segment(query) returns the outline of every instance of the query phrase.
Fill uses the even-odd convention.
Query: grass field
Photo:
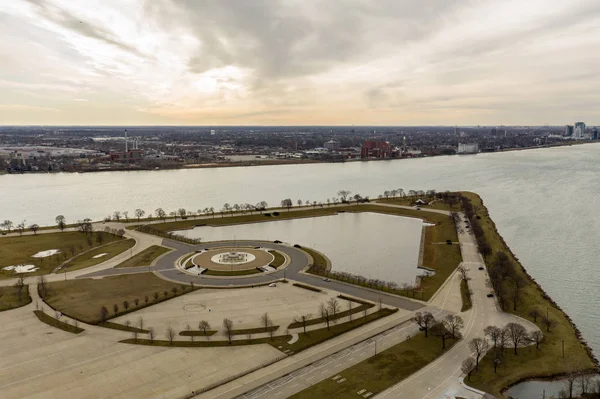
[[[534,347],[519,349],[518,356],[506,354],[504,360],[495,375],[493,371],[493,355],[490,351],[484,358],[481,363],[480,371],[472,376],[472,386],[497,396],[501,397],[501,390],[521,380],[536,377],[548,377],[571,371],[575,364],[578,369],[592,368],[594,364],[584,346],[577,337],[575,330],[564,313],[555,305],[551,301],[526,273],[498,233],[479,196],[473,193],[462,193],[476,208],[477,215],[481,217],[480,222],[484,232],[485,238],[494,252],[502,251],[506,253],[517,266],[517,272],[527,279],[529,284],[524,288],[520,306],[516,312],[510,305],[505,308],[507,312],[516,314],[533,322],[528,315],[529,311],[535,308],[544,314],[548,311],[549,317],[557,324],[548,332],[539,317],[537,323],[544,333],[544,339],[538,352]],[[562,358],[562,343],[564,339],[566,358]]]
[[[153,245],[134,256],[114,267],[118,268],[133,267],[147,266],[151,265],[153,261],[162,255],[171,251],[171,249],[157,245]]]
[[[17,294],[17,290],[13,286],[4,287],[0,287],[0,311],[8,310],[24,306],[31,302],[31,298],[29,294],[29,286],[25,285],[21,293],[20,298]]]
[[[3,267],[21,264],[32,264],[40,269],[35,272],[27,273],[27,276],[46,274],[50,273],[54,268],[66,260],[91,248],[110,242],[120,240],[117,236],[103,232],[95,232],[91,235],[87,235],[80,232],[65,232],[61,233],[53,233],[22,236],[0,237],[0,278],[13,278],[17,275],[12,271],[1,270]],[[32,258],[31,256],[41,251],[49,250],[56,249],[60,251],[58,254],[43,258]]]
[[[277,268],[284,264],[285,260],[285,257],[279,252],[274,250],[270,250],[269,253],[271,253],[274,257],[273,263],[272,261],[270,265],[271,266]]]
[[[65,271],[72,271],[81,269],[96,265],[106,261],[132,248],[135,244],[135,240],[131,239],[127,239],[111,243],[98,248],[93,249],[76,257],[64,265],[57,273],[60,273]],[[98,258],[93,257],[103,253],[107,254]]]
[[[190,292],[191,287],[173,283],[159,278],[151,273],[138,273],[140,274],[105,277],[99,280],[89,279],[80,279],[47,283],[48,293],[44,299],[50,306],[68,316],[92,324],[101,323],[100,310],[103,305],[109,310],[109,318],[115,317],[112,305],[117,304],[119,308],[118,316],[123,314],[124,307],[123,302],[128,301],[130,305],[129,311],[134,311],[146,306],[146,295],[148,299],[148,305],[175,297],[171,289],[177,288],[177,295],[186,292]],[[135,307],[135,299],[139,299],[139,305]],[[158,294],[158,299],[155,299],[155,294]]]
[[[328,378],[290,397],[295,399],[330,398],[342,399],[358,398],[363,396],[356,393],[364,389],[363,394],[371,392],[375,395],[411,375],[434,360],[450,348],[453,344],[451,340],[446,343],[446,350],[442,350],[440,341],[433,337],[425,338],[424,332],[417,335],[374,356],[338,373],[341,377],[335,380]],[[336,381],[343,378],[347,379],[340,384]]]
[[[465,280],[461,280],[460,287],[462,303],[461,312],[467,311],[468,310],[472,308],[472,304],[471,297],[468,284]]]
[[[229,271],[223,270],[213,270],[209,269],[207,270],[203,273],[204,275],[223,276],[232,276],[249,275],[254,274],[261,273],[261,271],[255,268],[254,269],[238,270]]]
[[[67,332],[73,333],[74,334],[78,334],[84,331],[84,329],[75,326],[61,321],[56,319],[40,310],[35,310],[34,313],[39,320],[53,327],[55,327]]]

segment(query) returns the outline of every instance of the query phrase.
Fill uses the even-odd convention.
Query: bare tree
[[[13,222],[10,220],[4,220],[1,224],[0,222],[0,227],[7,231],[9,234],[11,231],[13,226]]]
[[[20,273],[18,277],[17,281],[14,285],[16,292],[17,290],[17,296],[19,302],[21,299],[22,292],[25,286],[24,281],[24,277],[22,273]]]
[[[543,317],[542,321],[546,327],[546,331],[549,332],[554,325],[555,327],[556,322],[552,319],[548,317]]]
[[[138,330],[133,330],[132,333],[134,341],[137,342],[138,338]]]
[[[528,337],[528,339],[536,344],[536,349],[539,350],[539,345],[544,337],[542,332],[541,331],[536,329],[536,330],[531,332]]]
[[[118,313],[119,309],[118,305],[116,304],[113,305],[113,309],[115,316]]]
[[[506,330],[511,341],[514,349],[514,354],[517,355],[517,348],[520,344],[524,343],[527,338],[527,332],[524,326],[518,323],[509,323],[505,326],[505,330]]]
[[[123,300],[123,306],[125,310],[126,311],[127,311],[129,307],[129,303],[126,299],[124,302]]]
[[[173,341],[176,335],[175,330],[170,326],[169,326],[166,331],[166,336],[168,339],[171,346],[173,343]]]
[[[138,323],[139,329],[143,330],[144,328],[144,320],[142,316],[141,315],[138,319]]]
[[[37,231],[38,231],[40,227],[39,225],[34,223],[35,224],[30,225],[29,228],[30,230],[34,232],[34,235],[37,235]]]
[[[107,320],[108,316],[109,313],[107,308],[104,306],[102,306],[100,310],[100,317],[102,322],[104,322]]]
[[[493,345],[494,350],[496,350],[499,346],[500,341],[503,334],[503,330],[499,327],[490,325],[491,326],[487,326],[484,330],[484,334],[489,337]]]
[[[436,322],[430,328],[432,334],[442,340],[442,349],[445,349],[445,346],[446,340],[452,337],[452,333],[447,329],[443,322],[442,323]]]
[[[337,313],[341,310],[341,307],[339,303],[336,298],[331,298],[327,303],[328,308],[333,320],[335,321]]]
[[[289,211],[290,209],[293,205],[292,200],[289,198],[287,198],[281,201],[281,207],[285,207]]]
[[[319,307],[319,314],[321,318],[322,319],[326,321],[328,331],[330,328],[330,312],[328,307],[323,303],[321,303]]]
[[[153,342],[155,337],[155,332],[153,327],[149,327],[148,330],[148,335],[150,339],[151,342]]]
[[[21,236],[25,230],[25,220],[24,220],[16,226],[16,228]]]
[[[475,360],[471,357],[469,357],[463,361],[461,366],[461,370],[467,377],[469,381],[472,373],[475,368],[476,364]]]
[[[297,317],[294,318],[293,321],[295,323],[301,324],[303,328],[303,331],[306,335],[306,328],[308,320],[312,317],[312,314],[304,314],[306,315],[301,315]]]
[[[113,219],[117,221],[118,223],[120,220],[121,216],[121,212],[119,211],[115,211],[113,214]]]
[[[210,329],[210,325],[207,321],[203,320],[202,319],[199,323],[199,329],[203,331],[203,335],[206,335],[207,331],[208,330]]]
[[[272,321],[269,316],[268,313],[264,313],[260,318],[261,325],[265,328],[265,332],[266,331],[273,325]]]
[[[347,190],[339,190],[337,194],[341,199],[342,202],[346,202],[347,201],[347,197],[351,194],[351,191]]]
[[[166,221],[166,217],[167,215],[165,211],[161,208],[157,208],[155,211],[156,216],[158,219],[162,219],[164,223]]]
[[[513,310],[516,311],[519,303],[520,303],[521,293],[523,289],[527,284],[527,281],[520,274],[516,274],[516,272],[513,272],[508,281],[512,289],[511,293],[513,304]]]
[[[457,269],[458,273],[459,272],[461,279],[461,280],[465,281],[465,282],[470,280],[469,271],[468,269],[463,266],[459,266]]]
[[[190,337],[190,339],[193,343],[194,339],[194,335],[191,331],[191,327],[188,323],[186,326],[186,330],[188,333]]]
[[[224,319],[223,320],[223,326],[225,330],[224,332],[228,339],[230,345],[232,340],[233,334],[233,321],[230,319],[226,318]]]
[[[352,303],[354,303],[350,300],[346,301],[348,302],[348,309],[349,321],[352,321]]]
[[[66,226],[66,220],[64,215],[58,215],[57,217],[56,215],[55,221],[57,225],[57,226],[61,231],[62,232]]]
[[[138,221],[139,222],[141,218],[145,215],[145,211],[139,208],[135,210],[135,215]]]
[[[541,315],[538,309],[536,308],[532,308],[528,313],[529,316],[533,318],[535,324],[536,321],[537,323],[537,318]]]
[[[476,370],[478,370],[479,361],[481,357],[486,353],[489,348],[488,341],[484,338],[476,337],[471,340],[468,345],[470,350],[475,353],[476,366]]]
[[[501,350],[501,355],[503,355],[504,351],[504,349],[508,347],[509,345],[510,340],[510,336],[506,328],[503,328],[501,333],[500,338],[499,336],[498,346]]]
[[[577,384],[579,388],[579,391],[582,397],[587,397],[586,395],[591,392],[591,388],[593,375],[588,373],[582,373],[584,372],[578,374],[577,380]]]
[[[443,324],[446,328],[450,332],[453,339],[460,339],[462,335],[460,331],[464,326],[464,321],[460,316],[456,315],[447,315],[443,320]]]
[[[425,333],[425,337],[428,337],[428,331],[431,325],[435,324],[435,319],[433,315],[429,312],[416,312],[414,318],[413,316],[412,321],[419,325],[419,326]]]

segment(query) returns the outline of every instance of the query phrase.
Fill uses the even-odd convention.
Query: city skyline
[[[600,21],[600,3],[586,0],[567,2],[467,1],[456,4],[429,0],[415,5],[408,1],[345,2],[342,6],[331,2],[243,2],[143,1],[115,1],[13,0],[0,5],[0,32],[6,40],[0,41],[0,119],[4,125],[457,125],[563,125],[585,120],[592,126],[600,114],[594,99],[600,85],[596,78],[600,57],[596,50],[600,44],[594,29]]]

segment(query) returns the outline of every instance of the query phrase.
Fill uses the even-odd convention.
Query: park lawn
[[[432,209],[449,211],[454,212],[459,212],[462,210],[459,202],[452,204],[446,204],[440,200],[435,200],[433,204],[423,205],[417,205],[423,210]],[[394,198],[386,198],[378,199],[374,202],[378,203],[399,205],[408,206],[415,206],[414,202],[418,197],[413,198],[411,197],[398,197]]]
[[[225,270],[214,270],[208,269],[202,274],[204,275],[223,276],[233,276],[248,275],[261,273],[261,271],[255,268],[254,269],[238,270],[229,271]]]
[[[171,249],[157,245],[153,245],[134,256],[124,261],[115,267],[117,268],[134,267],[147,266],[151,265],[154,260],[167,253],[173,250]]]
[[[29,286],[25,285],[23,289],[19,298],[17,294],[17,290],[13,286],[0,287],[0,311],[8,310],[24,306],[30,303],[32,300],[29,294]]]
[[[340,399],[362,397],[356,393],[366,388],[363,393],[372,392],[373,396],[401,381],[433,361],[451,348],[453,344],[452,340],[446,341],[446,349],[442,349],[440,340],[433,337],[425,338],[424,333],[420,333],[411,338],[338,373],[346,381],[339,383],[330,377],[290,397],[294,399],[315,398],[333,398]]]
[[[127,300],[130,305],[129,311],[134,311],[146,306],[145,296],[148,296],[148,306],[176,296],[170,291],[176,286],[178,294],[190,292],[192,288],[173,283],[160,278],[151,273],[141,273],[131,275],[111,276],[100,279],[79,279],[47,283],[48,293],[44,299],[46,303],[55,309],[72,318],[91,324],[97,324],[101,323],[100,310],[103,305],[109,310],[109,319],[124,314],[123,301]],[[116,316],[113,311],[113,304],[117,304],[120,311]],[[134,299],[139,299],[139,307],[135,306]],[[159,298],[155,299],[154,294],[157,293]]]
[[[544,333],[544,339],[540,347],[541,351],[536,351],[535,347],[519,349],[519,356],[507,355],[496,375],[493,371],[493,355],[491,351],[483,358],[481,370],[472,377],[474,387],[500,397],[502,389],[525,379],[537,377],[548,377],[573,370],[571,364],[576,364],[579,369],[588,369],[594,367],[594,363],[584,346],[578,338],[575,330],[567,317],[546,295],[534,282],[508,247],[497,231],[480,197],[473,193],[466,192],[461,194],[472,202],[475,208],[486,240],[494,252],[504,251],[516,265],[516,271],[526,278],[529,284],[523,289],[523,294],[516,312],[511,304],[506,306],[505,311],[533,321],[528,315],[529,311],[535,308],[545,315],[547,310],[549,317],[557,324],[548,332],[539,317],[537,324]],[[566,359],[562,359],[562,343],[564,339]]]
[[[135,245],[135,239],[125,239],[105,245],[101,247],[93,249],[72,259],[61,268],[57,273],[68,271],[72,271],[81,269],[96,265],[106,261],[118,255],[131,248]],[[94,256],[105,253],[108,254],[98,258],[94,258]]]
[[[471,296],[469,290],[468,282],[464,280],[461,280],[460,287],[462,303],[461,312],[464,312],[472,308],[472,303]]]
[[[328,267],[328,262],[326,258],[320,253],[310,248],[304,247],[300,248],[306,252],[313,258],[313,262],[312,265],[318,270],[324,270]]]
[[[104,232],[95,232],[91,235],[86,234],[79,232],[64,232],[60,233],[52,233],[22,236],[0,237],[0,278],[15,278],[17,274],[13,271],[2,270],[3,267],[21,264],[32,264],[39,268],[36,272],[26,273],[27,276],[46,274],[50,273],[53,269],[66,260],[91,248],[110,242],[120,240],[118,236]],[[32,258],[31,256],[41,251],[49,250],[56,249],[60,251],[58,254],[43,258]]]
[[[277,268],[284,264],[285,260],[285,257],[279,252],[274,250],[270,250],[269,253],[270,253],[274,256],[274,260],[271,262],[270,266]]]

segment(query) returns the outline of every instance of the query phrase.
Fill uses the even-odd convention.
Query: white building
[[[336,150],[340,148],[340,143],[337,141],[331,140],[326,142],[325,141],[324,146],[325,148],[331,151]]]
[[[457,153],[460,154],[475,154],[479,152],[479,147],[477,143],[459,143],[458,145],[458,149]]]
[[[573,138],[578,139],[583,139],[585,135],[586,126],[584,122],[576,122],[575,125],[573,133]]]

